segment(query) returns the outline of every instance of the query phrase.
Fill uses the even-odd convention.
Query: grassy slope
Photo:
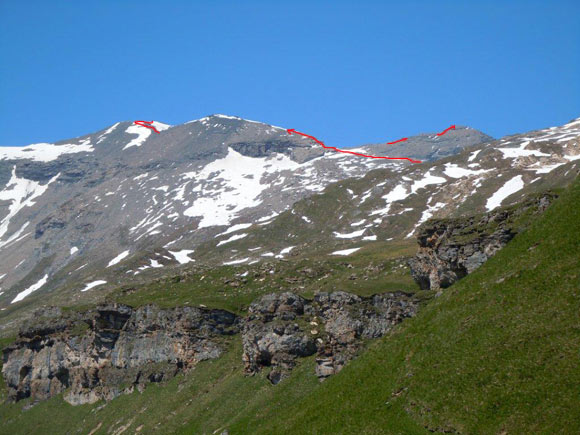
[[[294,257],[289,261],[274,260],[264,264],[229,266],[222,266],[198,272],[180,282],[167,281],[140,286],[136,292],[128,293],[120,289],[109,295],[109,299],[135,306],[151,303],[164,307],[203,304],[209,307],[226,309],[243,314],[248,305],[261,295],[274,292],[293,291],[310,298],[317,291],[331,291],[338,288],[342,290],[365,296],[388,291],[405,291],[411,293],[418,291],[418,287],[412,279],[406,261],[407,256],[412,255],[416,249],[413,243],[404,241],[393,243],[376,243],[365,247],[354,255],[343,257],[320,256],[312,258]],[[237,281],[240,285],[234,288],[225,282],[229,280]],[[312,271],[307,275],[300,272],[306,268]],[[247,271],[245,281],[241,277]],[[367,268],[374,265],[372,270]]]
[[[28,401],[0,406],[0,433],[38,433],[87,432],[101,425],[96,433],[106,433],[129,424],[126,434],[144,425],[140,433],[159,432],[209,433],[227,427],[230,433],[426,433],[426,428],[453,430],[469,433],[579,432],[580,428],[580,376],[578,352],[580,345],[579,299],[580,294],[580,188],[580,180],[535,223],[477,271],[449,289],[425,307],[416,318],[406,321],[389,336],[372,343],[369,350],[352,362],[339,374],[320,384],[313,375],[313,358],[304,360],[289,379],[273,387],[262,376],[242,376],[240,340],[233,340],[230,351],[218,360],[203,362],[189,375],[177,377],[166,385],[151,385],[142,394],[134,393],[108,403],[72,407],[57,397],[22,411]],[[186,295],[176,295],[176,300],[166,300],[171,306]]]
[[[265,425],[243,427],[247,431],[282,432],[332,432],[398,432],[397,419],[412,420],[431,429],[456,430],[465,433],[578,433],[580,429],[580,318],[580,179],[527,231],[518,236],[504,249],[477,271],[446,291],[415,318],[405,323],[389,337],[375,343],[369,351],[345,368],[343,372],[279,413]]]

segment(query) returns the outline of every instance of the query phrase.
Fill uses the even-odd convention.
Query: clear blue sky
[[[336,147],[396,139],[421,132],[440,131],[452,124],[469,125],[495,136],[561,124],[580,115],[580,1],[363,1],[171,1],[50,1],[0,0],[0,145],[19,145],[64,139],[99,130],[120,120],[159,120],[173,125],[214,113],[230,114],[308,132]]]

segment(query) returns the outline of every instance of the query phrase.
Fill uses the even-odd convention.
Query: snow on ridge
[[[194,122],[200,122],[204,124],[211,118],[218,118],[236,120],[242,121],[250,123],[259,124],[275,129],[286,130],[285,128],[269,124],[264,122],[247,119],[236,116],[221,114],[214,114],[205,117],[189,121],[184,124],[196,123]]]
[[[520,190],[524,187],[524,183],[521,175],[517,175],[508,181],[487,200],[486,205],[486,209],[490,211],[500,206],[504,199],[516,192]]]
[[[136,134],[138,136],[133,139],[123,147],[123,151],[131,147],[138,147],[142,145],[149,137],[153,131],[151,128],[148,128],[138,124],[132,123],[124,132],[132,135]],[[159,131],[163,131],[168,129],[172,127],[171,125],[162,123],[157,121],[153,121],[152,124],[147,124],[155,127]]]
[[[106,267],[107,268],[113,266],[117,264],[129,255],[130,250],[126,250],[118,255],[110,261]]]
[[[90,140],[87,139],[78,144],[66,144],[58,145],[47,143],[41,143],[33,144],[23,147],[0,147],[0,160],[26,159],[30,159],[34,161],[47,162],[55,160],[60,156],[66,154],[70,154],[84,152],[93,152],[94,149],[90,143]]]
[[[120,123],[121,122],[117,122],[109,128],[101,135],[99,137],[97,140],[97,144],[103,141],[109,133],[110,134]]]
[[[47,282],[48,278],[48,274],[47,274],[37,282],[29,287],[25,290],[21,292],[12,300],[11,304],[15,303],[22,300],[30,294],[39,289]]]

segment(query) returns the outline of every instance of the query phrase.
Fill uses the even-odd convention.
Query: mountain
[[[414,159],[425,161],[434,161],[460,152],[464,148],[471,145],[493,141],[492,137],[472,128],[464,126],[452,126],[453,128],[444,134],[439,133],[423,134],[418,135],[408,138],[403,142],[396,143],[391,145],[387,143],[371,144],[361,147],[365,152],[371,155],[384,156],[407,156],[412,155]]]
[[[377,169],[369,172],[363,177],[347,179],[334,183],[323,191],[295,203],[291,209],[279,215],[267,225],[250,225],[232,228],[228,234],[201,244],[195,253],[206,260],[249,264],[290,249],[293,255],[347,255],[379,242],[384,243],[411,240],[422,224],[431,218],[457,217],[490,211],[500,206],[518,202],[525,196],[548,189],[567,185],[578,175],[580,166],[580,119],[561,126],[514,135],[470,147],[457,154],[433,162]]]
[[[9,433],[64,432],[121,433],[125,432],[242,433],[320,432],[479,433],[577,432],[578,426],[577,316],[578,308],[580,121],[458,148],[456,154],[419,164],[365,159],[323,151],[305,139],[289,138],[283,129],[220,115],[175,127],[154,123],[160,134],[150,132],[137,147],[133,124],[117,125],[94,135],[56,144],[4,150],[7,173],[2,191],[6,245],[0,253],[7,263],[33,254],[27,274],[5,290],[0,316],[2,356],[0,390],[0,416]],[[162,136],[183,127],[167,147],[191,156],[162,152]],[[188,146],[191,127],[204,139],[197,149]],[[10,280],[21,265],[2,271]],[[98,151],[111,134],[110,149]],[[252,140],[263,133],[272,139]]]
[[[473,246],[475,236],[515,230],[519,234],[488,261],[452,286],[437,294],[411,286],[401,256],[407,252],[401,243],[373,244],[346,257],[299,258],[253,265],[200,268],[138,286],[123,286],[113,293],[106,304],[42,308],[21,330],[18,337],[2,338],[3,358],[0,413],[5,433],[83,432],[102,433],[294,433],[308,432],[335,433],[482,433],[579,432],[577,349],[580,338],[577,327],[580,232],[580,177],[568,188],[537,196],[534,200],[461,219],[438,219],[421,226],[454,238],[453,245]],[[340,373],[333,373],[338,367],[328,361],[345,364]],[[239,315],[217,308],[226,304]]]
[[[283,128],[226,115],[213,115],[174,127],[157,121],[149,124],[158,131],[130,122],[120,122],[98,132],[51,144],[36,144],[21,148],[11,147],[0,148],[0,305],[3,309],[17,302],[29,303],[31,295],[71,286],[78,291],[91,289],[110,280],[104,276],[124,260],[147,257],[135,269],[121,271],[135,275],[150,269],[202,260],[190,256],[199,246],[227,233],[231,241],[242,236],[234,231],[255,224],[266,225],[298,201],[323,191],[328,185],[347,178],[362,177],[374,169],[387,168],[395,174],[410,166],[410,162],[363,158],[324,149],[308,138],[290,134]],[[453,152],[489,138],[473,130],[457,129],[448,133],[445,138],[423,136],[408,139],[414,150],[407,154],[410,158],[431,155],[439,149],[446,153],[450,152],[447,143],[453,143]],[[143,253],[156,247],[161,251]],[[98,270],[102,276],[91,277]]]

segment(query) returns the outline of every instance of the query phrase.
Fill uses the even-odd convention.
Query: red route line
[[[441,136],[448,132],[449,130],[453,129],[453,130],[455,129],[455,125],[453,125],[449,127],[442,132],[440,133],[435,134],[438,136]]]
[[[344,150],[339,149],[335,147],[329,147],[319,140],[313,136],[308,135],[304,133],[296,131],[295,129],[289,129],[286,131],[290,134],[295,133],[303,136],[313,140],[326,149],[331,149],[342,153],[346,153],[359,156],[370,158],[380,159],[399,160],[407,160],[413,163],[421,163],[421,161],[412,159],[405,157],[395,157],[375,156]],[[392,143],[403,141],[408,139],[404,138]]]
[[[148,125],[143,125],[146,124],[151,124],[155,121],[142,121],[138,120],[133,122],[136,124],[153,130],[157,133],[159,134],[160,133],[154,126]]]

